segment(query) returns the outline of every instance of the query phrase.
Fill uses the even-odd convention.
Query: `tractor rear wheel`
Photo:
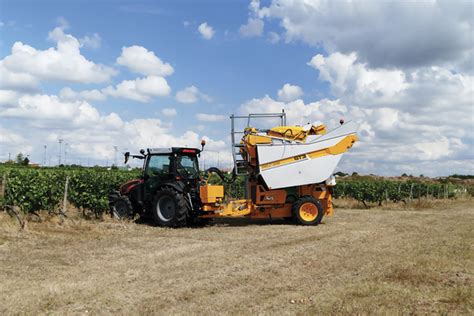
[[[292,217],[294,222],[298,224],[305,225],[318,225],[321,221],[323,217],[324,213],[323,208],[320,201],[311,196],[303,196],[296,201],[292,206]]]
[[[183,194],[171,188],[164,188],[157,192],[154,197],[152,213],[155,223],[160,226],[169,227],[179,227],[186,226],[189,212],[188,204]]]

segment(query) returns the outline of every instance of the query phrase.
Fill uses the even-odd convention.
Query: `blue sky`
[[[0,5],[0,60],[3,64],[0,93],[0,159],[5,160],[8,154],[22,151],[39,163],[43,160],[43,145],[47,145],[52,162],[57,162],[57,138],[63,138],[69,143],[68,156],[78,162],[88,158],[101,165],[112,158],[114,144],[122,150],[137,150],[141,147],[181,145],[197,146],[199,138],[209,139],[208,162],[215,162],[217,152],[222,165],[229,164],[229,120],[222,117],[234,113],[261,112],[286,109],[290,122],[297,124],[322,121],[333,127],[340,117],[361,123],[361,141],[341,164],[342,171],[385,174],[418,173],[434,175],[454,173],[473,173],[472,113],[472,39],[464,33],[472,31],[471,2],[396,3],[307,1],[303,3],[283,0],[263,1],[3,1]],[[135,60],[153,53],[157,67],[171,66],[173,73],[163,73],[163,69],[148,72],[146,63],[137,72]],[[150,79],[168,85],[146,91],[121,91],[120,84],[126,82],[135,86]],[[78,50],[78,54],[60,53],[56,64],[46,66],[61,43],[65,43]],[[34,55],[15,54],[11,48],[19,42],[33,48]],[[88,71],[91,64],[100,68],[75,79],[68,75],[68,66],[76,73]],[[7,79],[21,74],[34,81],[30,86]],[[131,62],[119,62],[118,58],[124,55],[122,48],[129,49]],[[86,97],[80,92],[95,90],[97,98]],[[188,102],[177,96],[184,89]],[[72,89],[75,94],[66,96],[66,88]],[[24,69],[17,64],[32,65],[31,69]],[[102,74],[105,79],[92,81]]]

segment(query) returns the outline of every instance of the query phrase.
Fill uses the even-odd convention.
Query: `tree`
[[[16,155],[16,159],[15,160],[16,164],[22,165],[24,161],[25,158],[23,154],[21,152]]]

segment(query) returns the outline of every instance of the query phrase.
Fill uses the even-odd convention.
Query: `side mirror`
[[[203,151],[206,144],[206,142],[203,138],[203,140],[201,140],[201,148],[202,146],[201,151]]]
[[[124,157],[125,157],[124,164],[127,164],[128,161],[130,156],[130,152],[125,152]]]
[[[144,149],[140,149],[139,153],[140,151],[140,154],[145,155],[145,150]]]

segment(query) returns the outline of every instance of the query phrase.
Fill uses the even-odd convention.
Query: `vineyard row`
[[[45,169],[13,168],[0,170],[0,179],[3,179],[0,194],[0,204],[16,206],[26,213],[42,210],[52,211],[59,209],[64,197],[65,190],[67,186],[67,201],[78,208],[90,210],[99,215],[108,210],[108,196],[110,192],[117,189],[122,182],[139,177],[140,171],[80,169]],[[424,198],[446,199],[455,197],[466,192],[465,187],[448,183],[430,182],[425,182],[413,180],[402,181],[367,179],[359,180],[347,180],[341,179],[334,188],[334,198],[351,198],[367,205],[367,203],[376,203],[380,204],[384,201],[405,202],[411,199]],[[225,191],[230,198],[242,198],[244,193],[244,180],[239,178],[231,185],[226,184]]]

